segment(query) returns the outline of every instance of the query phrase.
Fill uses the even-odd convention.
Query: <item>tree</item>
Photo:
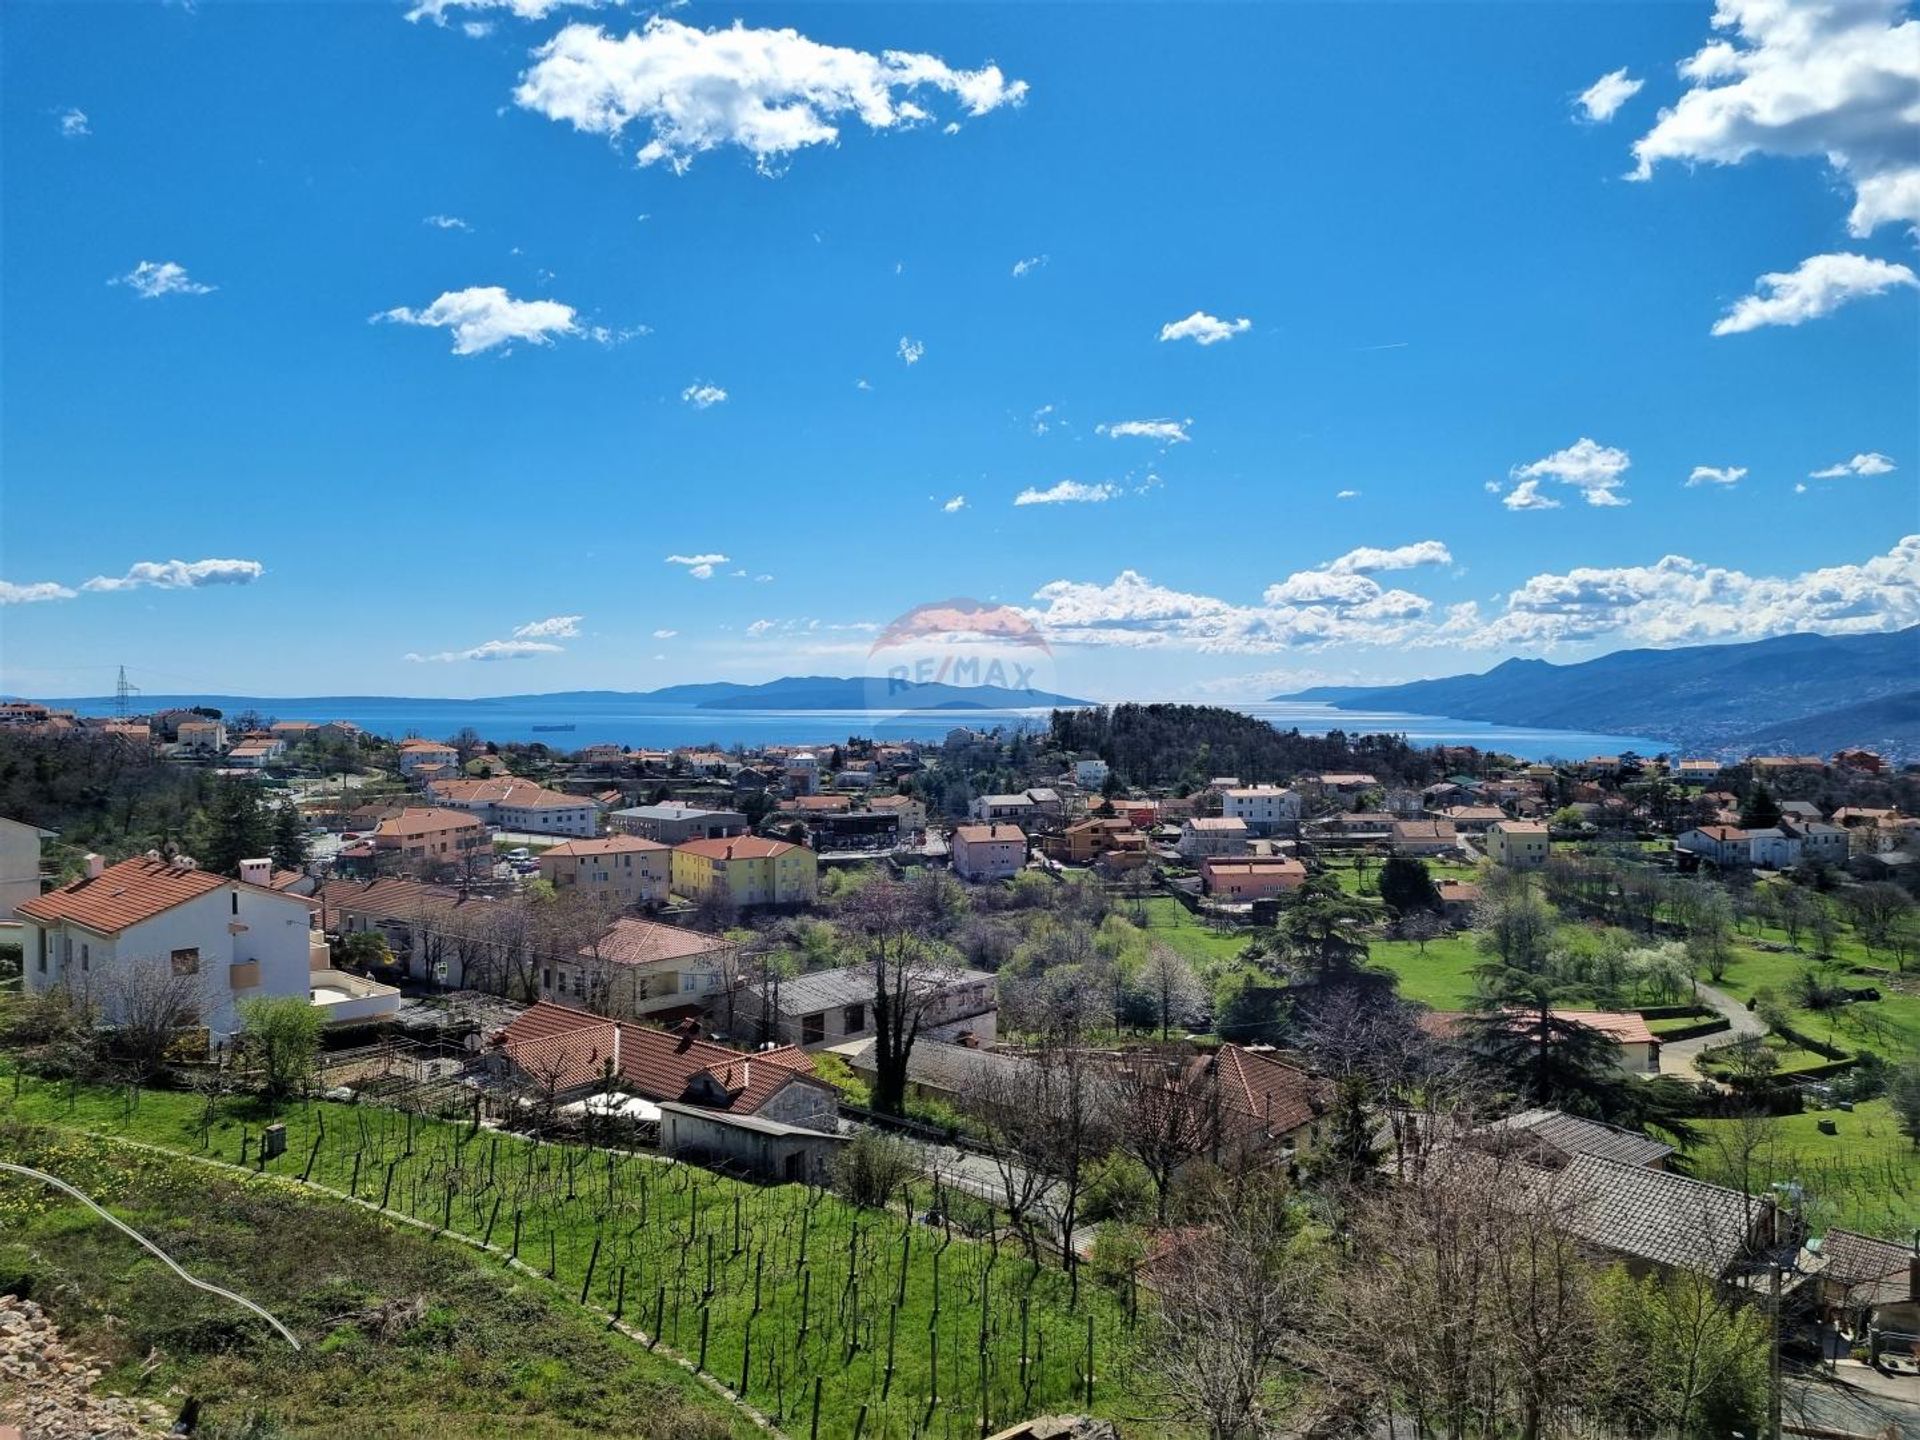
[[[268,853],[272,831],[256,787],[251,781],[222,777],[217,780],[208,808],[203,814],[194,841],[201,867],[215,873],[237,877],[241,861]]]
[[[1740,813],[1740,826],[1744,829],[1766,829],[1779,826],[1783,813],[1766,784],[1756,784],[1748,795]]]
[[[1767,1402],[1769,1335],[1766,1319],[1759,1307],[1740,1304],[1724,1292],[1714,1276],[1684,1269],[1638,1279],[1617,1265],[1603,1274],[1594,1293],[1598,1327],[1596,1353],[1606,1367],[1596,1387],[1595,1406],[1631,1433],[1661,1434],[1700,1440],[1762,1432]]]
[[[1920,1149],[1920,1061],[1910,1061],[1896,1069],[1888,1084],[1888,1096],[1897,1123],[1902,1133],[1908,1137],[1916,1149]]]
[[[311,1079],[325,1021],[317,1008],[298,996],[245,999],[237,1006],[243,1024],[240,1039],[247,1056],[259,1069],[263,1094],[273,1104],[302,1091]]]
[[[903,1114],[910,1055],[938,998],[956,975],[948,948],[932,933],[939,922],[946,897],[922,879],[904,882],[881,876],[851,892],[841,903],[841,919],[858,956],[872,973],[875,1077],[870,1094],[874,1109],[893,1115]]]
[[[163,1069],[166,1056],[183,1027],[196,1023],[201,998],[202,976],[177,974],[163,957],[150,957],[122,965],[107,982],[107,1011],[117,1017],[112,1032],[112,1050],[134,1085],[144,1085]]]
[[[1134,985],[1149,998],[1157,1019],[1161,1042],[1168,1040],[1171,1027],[1175,1024],[1185,1025],[1202,1013],[1205,1003],[1205,993],[1184,956],[1167,944],[1155,943],[1149,946],[1147,956],[1134,977]]]
[[[1111,1078],[1114,1106],[1113,1115],[1116,1144],[1144,1167],[1154,1186],[1157,1222],[1167,1224],[1169,1194],[1176,1175],[1192,1161],[1215,1152],[1221,1137],[1221,1107],[1215,1067],[1198,1062],[1180,1046],[1131,1050],[1118,1061]]]
[[[1425,945],[1446,933],[1447,925],[1440,916],[1429,910],[1415,910],[1403,915],[1397,926],[1401,938],[1415,943],[1420,955],[1424,956]]]
[[[1330,877],[1318,876],[1303,884],[1281,914],[1277,932],[1285,953],[1321,982],[1332,982],[1349,975],[1365,963],[1369,948],[1363,932],[1376,913],[1367,903],[1344,893]]]
[[[1873,949],[1892,950],[1896,929],[1914,908],[1914,901],[1901,886],[1883,882],[1877,882],[1852,887],[1846,893],[1845,902],[1852,916],[1855,927],[1864,943]]]
[[[278,806],[272,819],[270,855],[274,865],[282,869],[304,872],[311,859],[311,847],[307,827],[296,805],[290,802]]]
[[[1163,1254],[1149,1262],[1152,1285],[1159,1297],[1143,1350],[1154,1378],[1172,1413],[1201,1424],[1210,1440],[1250,1440],[1273,1432],[1269,1425],[1280,1400],[1279,1383],[1290,1351],[1304,1343],[1322,1306],[1327,1272],[1325,1248],[1277,1181],[1262,1179],[1215,1203],[1198,1229],[1175,1236]]]
[[[908,1142],[879,1131],[868,1130],[860,1132],[838,1150],[833,1158],[831,1171],[834,1191],[850,1203],[864,1208],[884,1209],[896,1193],[919,1173],[919,1158],[913,1146]]]
[[[1381,901],[1404,917],[1415,911],[1434,911],[1439,908],[1440,898],[1425,862],[1417,857],[1396,855],[1388,858],[1381,870],[1378,881],[1378,890]]]

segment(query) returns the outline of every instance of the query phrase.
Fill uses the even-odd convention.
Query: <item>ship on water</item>
[[[551,723],[549,724],[535,724],[530,727],[534,733],[573,732],[577,726],[573,723]]]

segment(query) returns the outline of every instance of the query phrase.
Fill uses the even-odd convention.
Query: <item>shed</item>
[[[729,1113],[676,1102],[663,1102],[658,1106],[661,1118],[660,1148],[665,1153],[697,1164],[743,1170],[763,1179],[817,1184],[825,1179],[835,1150],[845,1141],[843,1136],[753,1115]]]

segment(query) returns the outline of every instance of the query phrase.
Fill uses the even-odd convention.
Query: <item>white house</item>
[[[1107,762],[1097,757],[1076,759],[1073,766],[1073,774],[1076,783],[1084,789],[1097,789],[1104,785],[1110,772]]]
[[[13,917],[19,905],[38,896],[40,892],[41,840],[54,838],[55,833],[10,818],[0,817],[0,921]]]
[[[228,743],[228,735],[224,722],[220,719],[197,716],[180,722],[176,729],[177,741],[182,749],[200,753],[216,753],[226,750]]]
[[[324,942],[311,925],[316,901],[202,871],[185,859],[167,860],[150,851],[148,857],[107,865],[97,856],[88,856],[83,877],[20,905],[17,915],[27,925],[23,965],[27,991],[37,994],[63,987],[93,1003],[108,1024],[123,1018],[130,989],[147,981],[184,980],[199,1021],[218,1040],[239,1029],[238,1002],[247,998],[292,996],[328,1006],[330,1018],[344,1018],[335,1002],[374,999],[387,1014],[397,1009],[398,992],[345,975],[331,986]],[[386,994],[359,996],[359,989]]]
[[[1302,804],[1298,793],[1280,786],[1257,785],[1229,788],[1221,792],[1222,817],[1244,821],[1252,835],[1267,836],[1296,829],[1301,816]]]
[[[1183,821],[1177,848],[1179,854],[1190,861],[1210,856],[1232,856],[1247,853],[1250,837],[1250,828],[1244,820],[1237,817],[1191,817]]]
[[[437,804],[476,814],[485,822],[508,831],[590,838],[599,832],[600,807],[593,797],[556,792],[530,780],[513,777],[499,777],[486,779],[436,778],[426,781],[427,795]]]

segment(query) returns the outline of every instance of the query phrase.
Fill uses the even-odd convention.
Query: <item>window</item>
[[[199,952],[196,946],[171,951],[171,963],[172,973],[176,976],[190,976],[199,974]]]
[[[37,968],[40,973],[45,973],[47,969],[48,938],[45,931],[38,931],[37,958]]]
[[[845,1007],[843,1013],[843,1031],[850,1035],[866,1029],[866,1008],[864,1004],[853,1004]]]
[[[542,973],[542,989],[552,989],[552,972],[550,968],[543,968]]]
[[[572,990],[575,998],[583,998],[585,993],[584,972],[577,971],[572,974]]]
[[[231,913],[236,916],[239,914],[240,902],[239,892],[236,890],[230,894],[231,906]]]
[[[83,972],[90,968],[90,945],[84,941],[81,946],[80,965]]]
[[[818,1012],[801,1017],[801,1044],[806,1045],[822,1043],[825,1038],[824,1012]]]

